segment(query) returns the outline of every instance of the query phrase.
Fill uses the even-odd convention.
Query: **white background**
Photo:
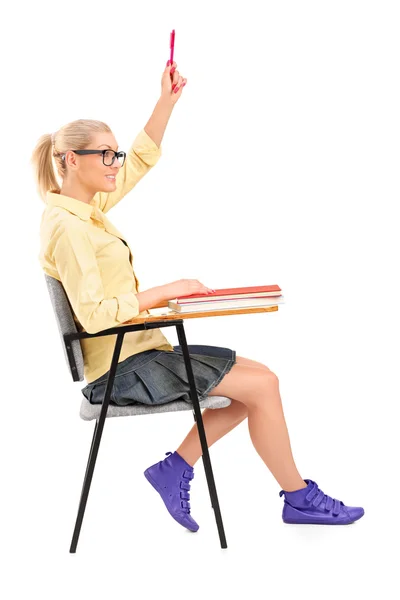
[[[37,2],[8,7],[3,19],[2,170],[2,322],[3,356],[1,439],[2,487],[1,534],[4,598],[76,599],[186,597],[313,598],[398,597],[399,587],[394,572],[398,542],[399,454],[399,225],[395,215],[399,199],[399,3],[386,1],[176,2],[95,1]],[[129,241],[142,290],[183,278],[197,278],[209,287],[280,284],[287,302],[275,313],[191,320],[184,324],[188,343],[233,347],[239,355],[265,363],[278,375],[294,455],[302,477],[316,480],[325,493],[366,510],[363,519],[347,527],[290,526],[282,523],[280,488],[251,445],[246,421],[210,449],[229,549],[221,551],[201,460],[196,464],[191,496],[192,513],[201,528],[193,535],[174,522],[143,476],[143,470],[177,447],[194,422],[191,412],[106,421],[76,555],[68,553],[94,424],[79,419],[82,383],[71,382],[38,256],[40,219],[44,206],[36,191],[29,160],[38,137],[80,117],[108,122],[121,148],[126,150],[147,121],[159,96],[162,72],[169,57],[169,34],[176,28],[175,60],[188,83],[172,114],[162,144],[163,156],[153,170],[107,215]],[[174,330],[163,330],[173,345],[178,343]]]

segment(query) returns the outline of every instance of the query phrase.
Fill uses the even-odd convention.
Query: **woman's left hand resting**
[[[162,76],[161,87],[161,96],[168,99],[170,103],[174,105],[178,100],[182,94],[183,87],[187,84],[187,79],[182,76],[176,68],[177,66],[175,60],[172,65],[169,64],[169,60],[167,65]]]

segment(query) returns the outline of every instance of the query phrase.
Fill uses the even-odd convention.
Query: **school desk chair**
[[[148,322],[118,326],[92,334],[85,332],[78,332],[70,303],[61,282],[45,273],[45,277],[61,338],[66,361],[74,382],[84,380],[84,360],[79,339],[112,335],[117,336],[104,397],[102,404],[92,404],[84,397],[80,410],[80,417],[87,421],[96,420],[73,534],[69,553],[75,553],[85,510],[103,429],[106,417],[115,417],[192,410],[195,422],[197,423],[202,450],[202,457],[212,506],[214,510],[221,548],[227,548],[226,539],[217,494],[202,418],[201,409],[206,408],[217,409],[231,405],[231,399],[221,396],[208,396],[199,403],[182,319],[171,319],[167,321]],[[121,406],[109,403],[119,357],[125,332],[169,326],[175,326],[185,361],[190,386],[191,404],[183,400],[173,401],[162,405],[148,406],[144,404]]]

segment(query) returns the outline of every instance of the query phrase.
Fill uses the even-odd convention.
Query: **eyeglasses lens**
[[[104,163],[106,166],[110,166],[113,164],[115,155],[114,151],[110,150],[109,150],[104,153]],[[116,157],[119,161],[121,166],[123,165],[124,161],[124,154],[122,153],[118,153]]]

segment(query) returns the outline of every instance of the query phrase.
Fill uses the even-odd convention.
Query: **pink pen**
[[[170,35],[170,65],[174,64],[173,63],[174,48],[175,38],[175,30],[173,29]]]

